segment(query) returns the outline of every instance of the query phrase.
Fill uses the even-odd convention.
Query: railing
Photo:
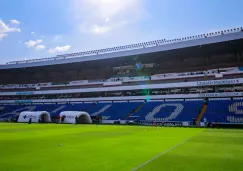
[[[238,32],[243,31],[243,27],[238,27],[240,28],[235,28],[221,31],[213,32],[205,34],[201,34],[199,35],[186,37],[182,38],[167,40],[166,39],[151,41],[135,44],[128,45],[115,47],[103,49],[87,51],[75,53],[60,55],[55,56],[57,57],[52,57],[37,59],[27,60],[17,61],[13,61],[6,63],[6,65],[17,64],[29,63],[36,62],[40,62],[52,60],[56,60],[67,59],[71,58],[88,56],[95,55],[104,54],[108,53],[125,51],[145,48],[152,47],[160,45],[163,45],[175,43],[185,41],[199,39],[216,36]]]

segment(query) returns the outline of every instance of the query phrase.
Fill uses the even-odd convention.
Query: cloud
[[[45,49],[45,45],[37,45],[36,48],[36,50],[44,50]]]
[[[0,33],[0,40],[4,37],[6,37],[8,35],[4,33]]]
[[[50,53],[57,53],[64,52],[68,51],[71,47],[70,45],[65,45],[67,46],[58,46],[54,48],[51,48],[47,51]]]
[[[82,33],[95,34],[105,34],[110,32],[118,28],[124,27],[129,24],[136,22],[142,19],[147,15],[146,11],[144,7],[144,0],[74,0],[72,6],[72,11],[73,17],[76,23],[78,28]]]
[[[17,25],[21,23],[19,21],[14,19],[15,20],[11,20],[9,21],[13,24],[16,24]]]
[[[52,41],[55,42],[62,42],[63,40],[63,36],[61,35],[57,35],[53,37]]]
[[[39,44],[43,42],[43,40],[39,40],[41,39],[34,41],[35,40],[31,40],[27,42],[25,42],[25,45],[29,48],[34,47]]]
[[[109,32],[111,29],[111,27],[107,26],[102,26],[96,25],[91,28],[90,29],[91,32],[97,34],[103,34]]]
[[[11,32],[20,32],[22,31],[18,28],[12,27],[10,27],[1,20],[0,21],[0,39],[2,39],[4,37],[9,36],[7,35]]]
[[[35,32],[31,32],[31,35],[35,35],[36,33]]]

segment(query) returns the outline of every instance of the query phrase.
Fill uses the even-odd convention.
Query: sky
[[[161,39],[169,39],[178,38],[227,29],[239,27],[243,26],[243,0],[0,0],[0,63],[3,64],[10,61],[33,59],[38,58],[53,57],[57,55],[111,47]]]

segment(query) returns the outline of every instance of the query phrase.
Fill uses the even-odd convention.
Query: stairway
[[[143,104],[142,104],[134,111],[129,114],[124,118],[121,120],[126,120],[130,117],[135,113],[139,111],[145,104],[144,102]]]
[[[202,109],[199,115],[197,116],[196,120],[196,124],[197,126],[200,122],[203,116],[207,109],[208,105],[206,104],[204,104]]]

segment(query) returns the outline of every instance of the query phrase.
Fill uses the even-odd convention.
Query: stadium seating
[[[97,116],[95,115],[102,116],[104,120],[105,119],[115,120],[122,119],[129,115],[129,114],[137,109],[142,103],[136,102],[129,103],[125,102],[120,102],[118,103],[100,103],[95,106],[95,107],[88,111],[92,116]]]
[[[203,104],[203,101],[190,101],[186,102],[149,102],[146,104],[136,113],[133,115],[140,116],[140,120],[159,121],[192,121],[193,118],[197,117],[198,113],[201,109]]]
[[[16,115],[23,111],[45,111],[49,112],[53,116],[57,116],[60,112],[65,111],[86,111],[92,116],[102,116],[106,120],[113,120],[124,119],[131,115],[138,117],[139,120],[154,121],[159,121],[163,122],[168,121],[192,121],[192,119],[197,117],[201,110],[204,104],[203,100],[193,101],[171,101],[165,102],[161,101],[151,101],[145,104],[139,109],[143,102],[131,102],[101,103],[95,104],[89,103],[67,104],[48,104],[24,105],[4,105],[0,106],[0,118],[8,118]],[[214,101],[209,101],[207,109],[201,120],[202,122],[205,117],[208,122],[214,122],[237,123],[243,123],[243,100],[212,100]]]
[[[0,118],[5,118],[13,116],[20,113],[24,111],[46,111],[50,113],[52,117],[53,116],[57,116],[60,112],[65,111],[85,111],[92,105],[89,103],[84,103],[80,104],[47,104],[41,105],[43,104],[33,105],[11,105],[1,106],[2,109],[0,113]]]
[[[142,103],[140,102],[124,103],[124,102],[122,103],[113,103],[112,106],[103,114],[106,115],[111,116],[110,119],[113,120],[122,119],[129,115],[129,114],[137,109]]]
[[[94,106],[94,107],[89,110],[88,111],[91,116],[106,116],[101,114],[105,113],[104,112],[110,108],[112,104],[110,103],[99,103]],[[107,116],[108,118],[110,117],[108,116]]]
[[[203,118],[205,118],[210,122],[217,122],[242,123],[243,121],[243,101],[241,100],[218,100],[216,101],[210,101],[208,105],[208,107],[205,113]]]

